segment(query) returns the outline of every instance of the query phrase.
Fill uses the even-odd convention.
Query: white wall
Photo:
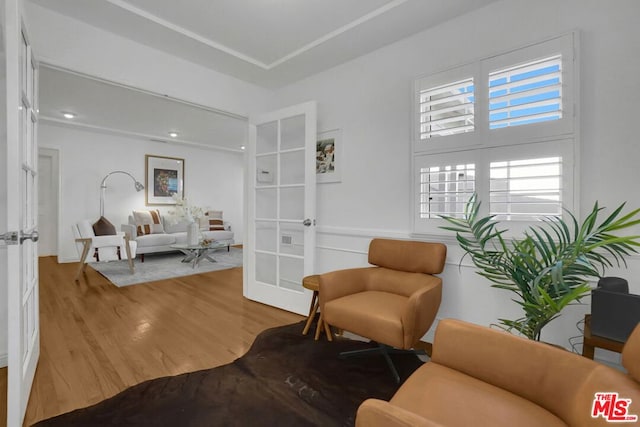
[[[610,2],[578,0],[542,0],[534,2],[526,0],[506,0],[494,4],[277,91],[274,108],[312,99],[319,101],[319,130],[343,129],[344,167],[341,184],[318,184],[318,245],[317,264],[319,272],[365,263],[368,240],[374,236],[411,237],[411,185],[410,162],[412,82],[417,77],[577,29],[581,32],[581,133],[581,212],[588,212],[595,201],[612,208],[626,199],[633,208],[640,206],[640,188],[637,181],[637,163],[640,156],[636,125],[637,97],[640,92],[640,56],[640,29],[637,25],[640,3],[634,0]],[[450,243],[447,268],[443,274],[444,292],[439,317],[456,317],[483,324],[495,322],[501,316],[514,317],[520,313],[506,292],[492,289],[467,266],[457,267],[462,255],[450,235],[445,238]],[[589,300],[586,305],[569,309],[543,331],[543,339],[566,346],[569,337],[580,334],[575,325],[589,309]],[[630,262],[630,270],[616,273],[629,279],[632,291],[640,294],[640,281],[636,279],[640,270],[640,258],[634,257]]]
[[[100,194],[100,182],[110,172],[116,170],[126,171],[145,184],[145,154],[185,158],[185,197],[193,204],[223,211],[225,220],[231,224],[236,242],[243,242],[243,179],[244,155],[223,151],[215,151],[155,142],[41,123],[39,130],[39,142],[42,147],[55,148],[60,151],[60,209],[59,262],[77,261],[79,257],[74,242],[71,225],[83,219],[97,220],[99,216]],[[108,178],[105,202],[105,215],[119,230],[121,224],[126,224],[132,209],[146,209],[144,192],[135,192],[132,179],[120,173]],[[167,212],[171,207],[158,207],[163,212]]]

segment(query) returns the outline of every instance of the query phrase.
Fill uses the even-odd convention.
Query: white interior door
[[[248,240],[245,244],[245,280],[244,293],[247,298],[300,314],[308,313],[309,293],[302,286],[303,277],[314,273],[315,249],[315,174],[316,126],[316,102],[309,102],[250,118],[247,163],[246,202]]]
[[[4,30],[6,73],[6,173],[3,185],[6,185],[6,228],[3,232],[6,245],[7,263],[6,275],[8,308],[8,403],[7,426],[12,427],[22,425],[39,354],[39,315],[37,237],[37,107],[37,68],[32,53],[22,14],[22,4],[20,0],[4,0]]]

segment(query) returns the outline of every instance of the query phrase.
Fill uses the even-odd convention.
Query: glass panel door
[[[247,193],[248,197],[248,240],[245,252],[245,296],[257,301],[302,314],[308,311],[308,292],[302,286],[302,278],[313,273],[315,238],[315,164],[316,115],[315,103],[307,103],[251,118],[250,123],[250,141],[247,165],[248,169]]]

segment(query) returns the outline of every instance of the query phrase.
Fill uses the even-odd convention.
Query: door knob
[[[306,219],[303,221],[303,225],[308,227],[312,225],[312,220],[310,219]]]
[[[34,243],[38,241],[39,237],[37,230],[32,231],[34,232],[28,233],[21,233],[20,240],[20,244],[21,244],[26,240],[31,239]]]

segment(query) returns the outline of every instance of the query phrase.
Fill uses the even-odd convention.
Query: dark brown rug
[[[227,365],[215,368],[143,382],[95,405],[64,414],[39,422],[37,426],[234,426],[353,426],[357,407],[367,398],[372,397],[388,400],[398,389],[382,356],[374,356],[342,360],[337,358],[338,352],[367,348],[375,344],[342,339],[333,342],[315,341],[310,335],[301,336],[304,322],[266,330],[259,335],[247,354]],[[423,363],[416,356],[409,354],[391,355],[403,381]]]

